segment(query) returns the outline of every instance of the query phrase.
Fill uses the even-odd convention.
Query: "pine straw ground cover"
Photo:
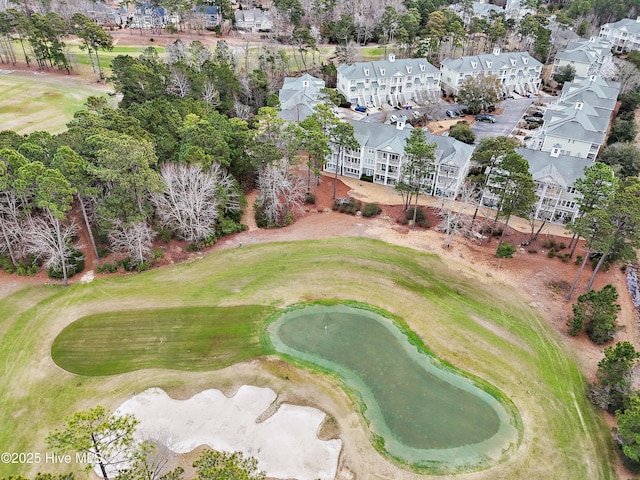
[[[242,383],[273,387],[284,401],[321,407],[335,419],[345,444],[340,463],[362,478],[423,478],[380,456],[372,446],[371,436],[355,405],[330,379],[287,363],[253,344],[249,354],[261,357],[218,370],[191,372],[170,369],[164,364],[148,365],[155,368],[108,376],[80,376],[59,368],[51,359],[52,344],[63,329],[77,320],[96,313],[165,308],[264,306],[266,311],[316,299],[352,300],[371,304],[400,318],[438,358],[490,383],[513,402],[522,420],[522,443],[510,460],[485,471],[456,476],[463,479],[551,478],[555,479],[614,478],[612,448],[607,428],[585,397],[585,381],[572,359],[563,352],[559,339],[510,287],[495,283],[479,283],[470,276],[452,270],[437,257],[363,238],[342,238],[331,240],[265,244],[237,249],[215,251],[200,260],[134,275],[99,279],[88,285],[29,287],[0,300],[0,358],[4,367],[0,387],[0,451],[47,452],[43,439],[71,413],[100,404],[113,409],[136,392],[159,386],[176,398],[186,398],[206,388],[220,388],[230,394]],[[70,466],[2,464],[0,474],[33,474],[38,471],[67,472]],[[232,349],[241,354],[245,346],[238,341]],[[265,324],[254,326],[264,335]],[[128,337],[127,328],[120,333],[122,340]],[[98,346],[100,334],[92,339]],[[180,361],[170,367],[180,368]],[[71,465],[78,472],[81,466]]]

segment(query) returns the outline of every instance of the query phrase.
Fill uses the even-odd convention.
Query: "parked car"
[[[527,116],[523,119],[527,122],[532,123],[543,124],[543,119],[535,116]]]
[[[495,120],[494,116],[487,114],[479,114],[475,116],[476,121],[482,121],[486,122],[495,123]]]
[[[487,111],[492,112],[494,112],[496,108],[494,105],[490,105],[487,107]]]
[[[543,118],[542,117],[544,116],[544,112],[540,111],[534,111],[531,115],[535,117]]]
[[[364,113],[366,112],[367,108],[364,106],[357,105],[355,108],[355,111],[359,112]]]
[[[457,117],[457,113],[454,111],[452,110],[448,110],[445,112],[447,117],[451,118],[455,118]]]

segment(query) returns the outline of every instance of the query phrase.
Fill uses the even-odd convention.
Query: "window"
[[[423,73],[425,71],[426,65],[424,64],[420,64],[420,69]]]
[[[576,188],[572,186],[568,186],[566,190],[567,190],[567,193],[572,194],[574,194],[576,192]]]
[[[367,149],[367,153],[370,154],[374,154],[375,152],[375,151],[372,147],[368,147]]]
[[[309,86],[309,82],[307,81],[303,81],[303,87],[307,87]]]
[[[386,69],[382,68],[380,70],[381,75],[385,75],[385,70]]]
[[[369,75],[369,69],[365,68],[364,71],[364,75],[367,76]]]
[[[412,71],[412,67],[411,66],[407,66],[406,69],[407,69],[407,73],[409,73],[409,75]]]
[[[492,63],[491,61],[487,61],[487,66],[488,68],[492,68]]]

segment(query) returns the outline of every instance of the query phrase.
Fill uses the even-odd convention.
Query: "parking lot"
[[[471,127],[476,136],[476,142],[484,137],[507,136],[511,133],[528,108],[532,104],[532,100],[527,98],[519,98],[517,99],[508,99],[502,102],[499,107],[502,113],[498,114],[492,113],[495,119],[495,123],[485,122],[474,122]]]

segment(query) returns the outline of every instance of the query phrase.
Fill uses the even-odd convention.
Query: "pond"
[[[384,447],[391,455],[404,462],[441,471],[450,471],[487,466],[501,460],[518,446],[515,413],[468,377],[443,364],[420,348],[410,343],[408,337],[389,319],[372,311],[344,305],[311,305],[285,312],[269,328],[270,339],[278,351],[336,373],[365,406],[365,415],[373,432],[384,440]]]

